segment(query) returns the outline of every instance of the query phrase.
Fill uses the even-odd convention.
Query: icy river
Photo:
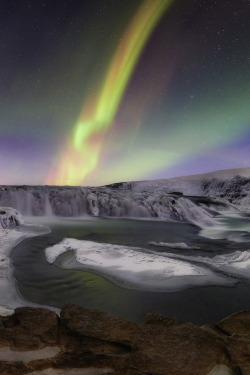
[[[37,304],[46,305],[60,308],[64,303],[74,303],[119,315],[130,320],[141,321],[148,312],[158,313],[198,323],[214,322],[238,310],[250,308],[250,216],[243,213],[229,214],[216,217],[216,225],[202,231],[196,226],[185,223],[172,223],[160,221],[88,218],[57,219],[45,218],[28,218],[35,224],[43,224],[50,227],[51,233],[26,239],[17,245],[11,253],[17,287],[22,297]]]

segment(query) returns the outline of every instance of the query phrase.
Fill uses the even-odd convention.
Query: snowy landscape
[[[11,309],[21,304],[34,303],[34,301],[27,302],[20,294],[13,276],[13,267],[9,257],[12,248],[24,239],[49,233],[49,222],[55,220],[60,224],[60,220],[76,220],[84,227],[90,218],[104,220],[103,224],[108,217],[114,222],[125,219],[140,220],[157,223],[170,223],[177,228],[184,223],[198,227],[198,235],[185,242],[182,238],[174,242],[166,231],[164,241],[155,237],[144,246],[133,245],[132,241],[112,243],[102,242],[93,235],[91,239],[65,238],[53,245],[45,247],[44,254],[49,265],[54,263],[66,270],[78,270],[98,273],[118,286],[127,289],[166,293],[204,286],[218,286],[231,287],[243,282],[248,284],[250,265],[250,246],[248,247],[250,227],[249,205],[250,193],[250,178],[240,175],[224,177],[222,172],[212,177],[205,175],[169,180],[121,183],[100,187],[84,187],[2,186],[0,190],[1,255],[1,305],[3,309]],[[224,249],[216,242],[225,240],[231,245]],[[211,250],[215,242],[219,250]],[[199,238],[203,238],[204,243],[199,243]],[[206,238],[211,243],[206,246]],[[243,174],[247,175],[248,169]]]
[[[112,373],[118,375],[250,375],[250,74],[250,0],[81,0],[56,0],[30,1],[2,0],[0,16],[0,172],[0,375],[102,375]]]

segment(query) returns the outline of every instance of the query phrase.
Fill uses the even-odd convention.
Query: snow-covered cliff
[[[0,204],[13,207],[23,214],[28,216],[32,215],[37,216],[49,215],[62,216],[99,216],[120,217],[151,218],[169,221],[187,221],[204,226],[212,224],[212,211],[219,205],[224,208],[227,208],[226,204],[219,201],[211,201],[207,198],[198,199],[184,196],[178,192],[167,192],[170,190],[163,186],[154,187],[146,186],[140,187],[125,183],[95,188],[71,187],[59,187],[39,186],[35,187],[27,186],[8,186],[0,187]]]
[[[250,209],[250,178],[240,176],[236,176],[231,179],[222,179],[214,178],[209,180],[203,181],[202,186],[203,191],[204,195],[216,198],[220,198],[231,203],[232,204],[237,206],[240,208],[248,210]]]
[[[218,172],[215,177],[211,174],[184,177],[166,180],[131,182],[117,183],[101,187],[39,186],[0,186],[0,205],[13,207],[23,215],[32,216],[48,216],[52,215],[68,217],[73,216],[100,216],[146,218],[153,218],[170,221],[187,221],[209,226],[216,211],[232,209],[236,207],[247,209],[250,207],[250,178],[239,176],[233,177],[229,174]]]

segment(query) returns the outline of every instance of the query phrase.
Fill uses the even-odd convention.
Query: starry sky
[[[250,167],[250,0],[10,0],[2,0],[0,15],[0,167],[1,173],[0,184],[101,185],[119,181],[155,179],[209,172],[220,169]]]

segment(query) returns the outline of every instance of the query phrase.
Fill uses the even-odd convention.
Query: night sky
[[[42,0],[1,0],[0,16],[0,184],[100,185],[118,181],[165,178],[231,168],[250,167],[250,0]]]

